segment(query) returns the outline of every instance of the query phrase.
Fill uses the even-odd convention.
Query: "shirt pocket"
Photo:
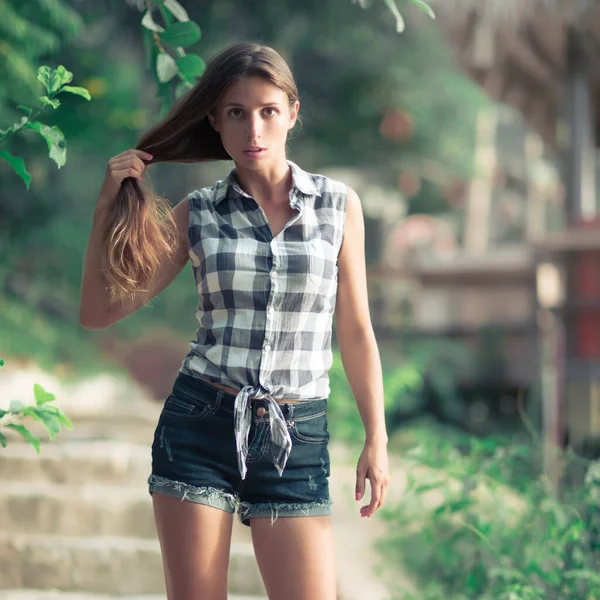
[[[308,247],[309,259],[308,263],[309,269],[309,278],[312,283],[320,287],[327,287],[333,281],[337,279],[337,255],[333,246],[321,238],[314,238],[309,242]]]

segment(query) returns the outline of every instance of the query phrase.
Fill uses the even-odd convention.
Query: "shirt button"
[[[274,307],[272,306],[270,306],[268,310],[268,312],[272,314],[274,311]]]
[[[270,344],[267,343],[264,347],[265,352],[266,351],[270,351],[271,347]]]
[[[274,279],[275,279],[276,275],[276,271],[274,270],[273,269],[270,273],[271,278]]]

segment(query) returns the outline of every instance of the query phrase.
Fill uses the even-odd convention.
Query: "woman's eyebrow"
[[[229,103],[224,106],[224,108],[231,107],[247,108],[243,104],[239,103]],[[275,101],[271,102],[270,102],[260,105],[258,105],[262,108],[269,106],[280,105],[280,103]]]

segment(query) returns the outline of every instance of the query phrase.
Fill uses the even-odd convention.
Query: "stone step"
[[[44,444],[54,444],[66,441],[91,440],[116,440],[141,444],[151,444],[154,430],[158,421],[158,415],[153,413],[144,416],[130,415],[113,412],[109,415],[101,415],[91,414],[79,415],[67,414],[73,424],[73,429],[62,428],[54,440],[50,441],[49,434],[41,423],[27,419],[22,423]],[[8,428],[4,433],[10,445],[29,445],[19,433]]]
[[[38,590],[16,589],[14,590],[0,590],[0,600],[121,600],[124,596],[110,596],[93,594],[76,592],[66,592],[58,590]],[[230,594],[228,594],[228,600],[268,600],[266,596]],[[146,595],[126,596],[127,600],[165,600],[165,594],[160,595]]]
[[[63,599],[63,592],[80,592],[129,597],[139,595],[165,593],[162,561],[158,541],[123,537],[96,537],[82,538],[53,535],[0,533],[0,590],[17,589],[58,589]],[[233,594],[266,595],[265,590],[251,544],[237,543],[231,546],[228,580],[229,591]]]
[[[100,440],[81,440],[61,441],[57,440],[42,444],[39,456],[33,447],[27,444],[9,443],[0,453],[0,481],[28,481],[73,484],[111,484],[125,486],[144,486],[151,469],[151,440],[146,444],[136,444],[128,442]]]
[[[5,481],[0,488],[0,531],[16,534],[48,534],[68,536],[116,536],[156,539],[156,531],[151,498],[144,483],[140,488],[102,485],[61,485],[46,483]],[[232,542],[251,542],[250,529],[241,524],[236,513],[232,534]]]

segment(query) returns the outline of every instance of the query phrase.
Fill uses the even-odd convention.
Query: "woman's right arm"
[[[137,150],[131,150],[110,160],[106,177],[98,198],[91,231],[85,256],[82,278],[79,323],[87,329],[103,329],[121,320],[141,308],[165,289],[177,276],[188,261],[187,238],[189,201],[187,197],[173,208],[171,214],[176,222],[179,233],[179,243],[171,257],[166,255],[154,278],[148,283],[147,290],[136,293],[134,297],[125,301],[110,304],[106,280],[101,270],[101,258],[105,221],[107,214],[115,200],[122,180],[127,177],[135,177],[141,180],[145,166],[141,159],[149,155]]]

